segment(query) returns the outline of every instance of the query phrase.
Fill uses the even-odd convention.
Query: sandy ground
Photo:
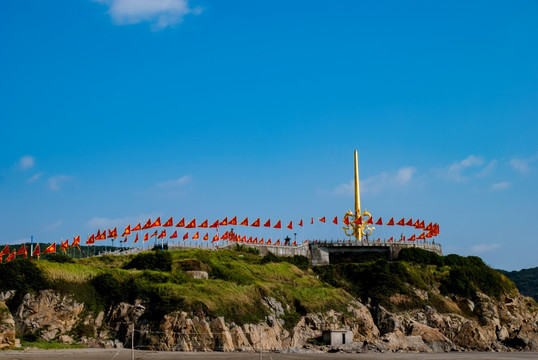
[[[290,354],[268,353],[261,354],[245,353],[211,353],[135,351],[134,359],[144,360],[163,359],[177,359],[200,360],[204,359],[215,360],[229,359],[234,360],[279,360],[308,359],[319,360],[328,359],[332,360],[341,359],[378,360],[382,359],[397,360],[410,360],[415,359],[424,360],[428,359],[441,360],[479,360],[492,359],[496,360],[515,359],[538,359],[538,352],[496,353],[474,353],[470,352],[460,353],[438,353],[434,354],[422,353],[400,353],[378,354],[340,354],[336,353],[310,354]],[[60,360],[65,359],[88,360],[132,360],[131,351],[126,349],[79,349],[75,350],[44,350],[10,351],[0,352],[0,359],[34,360]]]

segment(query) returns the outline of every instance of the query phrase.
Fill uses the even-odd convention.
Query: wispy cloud
[[[63,224],[63,220],[61,219],[45,227],[45,231],[52,231],[54,230]]]
[[[163,29],[167,27],[175,25],[182,22],[184,17],[189,14],[198,14],[202,11],[200,7],[190,8],[188,0],[92,0],[109,6],[109,13],[114,23],[121,25],[136,24],[142,22],[150,22],[155,30]]]
[[[30,155],[28,155],[21,157],[19,160],[19,167],[24,170],[32,168],[35,164],[35,159],[34,157]]]
[[[528,173],[531,167],[528,165],[536,159],[532,157],[530,158],[525,159],[517,158],[512,158],[510,161],[510,165],[517,171],[521,173]]]
[[[37,173],[31,177],[27,180],[27,183],[31,183],[37,180],[45,173],[41,172],[38,172],[40,173]]]
[[[100,217],[94,217],[87,222],[88,227],[94,230],[96,229],[109,228],[111,229],[117,226],[119,230],[128,225],[134,226],[141,221],[143,226],[145,222],[148,218],[155,219],[159,216],[163,216],[161,214],[153,213],[151,214],[144,214],[137,216],[131,216],[113,219],[114,218]]]
[[[491,185],[490,188],[492,190],[500,190],[507,189],[512,184],[509,182],[499,182],[501,183],[496,183]]]
[[[474,155],[469,155],[467,158],[453,163],[446,168],[434,170],[438,175],[440,177],[448,181],[461,182],[459,183],[466,182],[472,178],[476,178],[483,177],[491,173],[498,163],[495,159],[487,163],[485,161],[482,157]]]
[[[72,180],[74,177],[70,175],[65,175],[61,174],[59,175],[55,175],[49,178],[48,181],[49,189],[53,191],[60,191],[62,188],[63,184],[67,182]]]
[[[187,183],[191,180],[191,178],[188,174],[177,179],[169,180],[163,182],[157,183],[157,187],[160,188],[172,188],[179,187]]]
[[[396,171],[392,172],[383,172],[379,174],[360,181],[360,188],[362,193],[368,193],[377,194],[389,188],[400,187],[409,183],[412,179],[416,171],[416,167],[403,167]],[[351,182],[341,184],[334,188],[333,193],[339,195],[350,195],[354,193],[354,180],[349,181]]]
[[[494,243],[490,244],[481,244],[475,245],[470,248],[471,252],[476,254],[480,254],[498,249],[500,246],[500,244]]]

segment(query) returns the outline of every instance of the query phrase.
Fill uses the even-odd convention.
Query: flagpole
[[[33,247],[33,234],[31,237],[31,248],[30,255],[30,259],[32,259]]]

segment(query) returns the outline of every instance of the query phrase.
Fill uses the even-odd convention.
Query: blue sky
[[[291,220],[339,216],[352,207],[353,150],[359,150],[362,204],[377,217],[412,217],[440,223],[440,241],[445,252],[480,255],[489,265],[509,270],[538,266],[538,191],[538,46],[538,4],[534,1],[495,1],[457,2],[345,1],[334,3],[316,1],[64,0],[8,0],[0,2],[0,243],[18,244],[33,236],[44,243],[93,232],[100,228],[145,222],[148,217],[214,219],[229,216]],[[344,235],[338,226],[317,224],[298,231],[297,238],[337,238]],[[400,230],[382,226],[375,234],[382,237],[400,234]],[[285,230],[268,234],[260,230],[253,235],[280,237],[289,235]]]

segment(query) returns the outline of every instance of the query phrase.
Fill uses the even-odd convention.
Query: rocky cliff
[[[73,343],[73,338],[90,347],[130,347],[132,340],[137,348],[170,351],[288,351],[317,351],[378,352],[412,351],[423,352],[470,351],[510,351],[523,350],[538,351],[538,314],[531,299],[518,295],[495,300],[483,294],[477,303],[464,303],[473,308],[473,316],[464,316],[462,309],[454,307],[454,313],[441,313],[431,306],[404,312],[390,312],[382,306],[365,305],[353,300],[343,312],[331,310],[321,313],[309,313],[303,316],[294,324],[287,324],[283,318],[286,311],[284,306],[273,298],[266,298],[264,304],[269,314],[262,323],[238,325],[221,317],[201,317],[182,311],[174,311],[164,316],[159,323],[151,323],[143,319],[148,305],[138,300],[134,304],[120,303],[94,316],[84,312],[84,305],[70,298],[48,290],[43,290],[36,294],[26,294],[22,303],[14,314],[10,313],[4,303],[0,301],[0,347],[5,348],[16,346],[15,334],[22,336],[29,333],[38,334],[41,339]],[[333,346],[323,343],[322,335],[325,330],[349,329],[353,335],[353,342],[343,345]],[[455,299],[446,298],[456,306]]]

